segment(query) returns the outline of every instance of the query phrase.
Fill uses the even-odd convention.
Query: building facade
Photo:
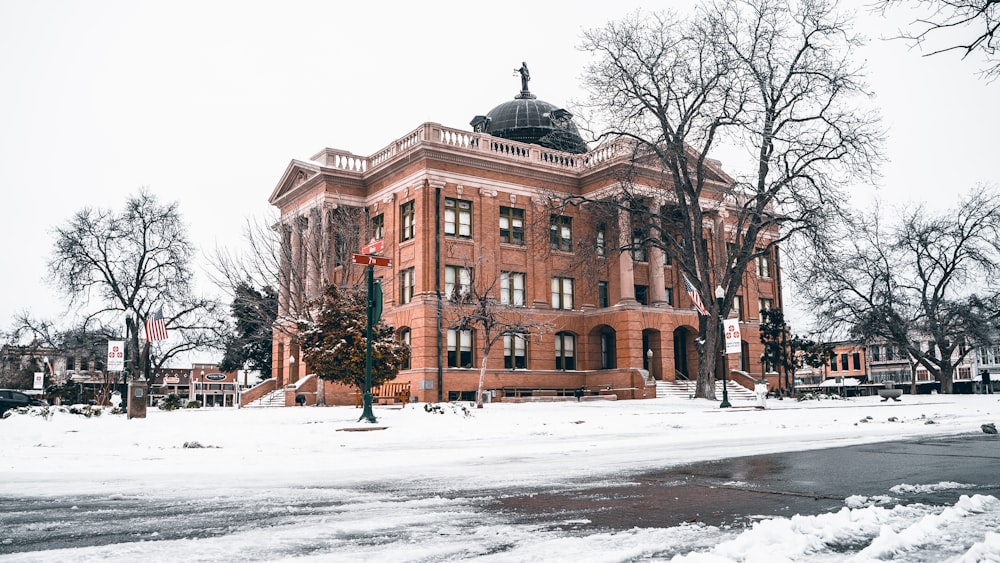
[[[615,196],[625,176],[649,186],[649,197],[641,203],[654,213],[671,205],[660,170],[638,166],[625,145],[608,145],[589,150],[578,134],[569,112],[535,98],[523,81],[521,94],[472,120],[470,132],[426,122],[368,157],[326,147],[308,160],[291,160],[269,200],[280,212],[278,229],[282,242],[279,318],[290,318],[327,284],[361,281],[362,267],[350,263],[350,255],[371,239],[384,241],[383,255],[391,260],[391,267],[375,268],[383,295],[383,318],[411,348],[411,359],[395,380],[410,383],[412,397],[420,401],[472,400],[478,384],[482,344],[481,335],[454,327],[452,298],[473,282],[521,315],[552,327],[543,333],[510,335],[490,353],[485,386],[493,400],[545,391],[562,395],[577,389],[604,390],[621,398],[655,397],[655,381],[694,378],[698,370],[695,343],[700,323],[679,271],[658,248],[636,244],[643,228],[625,208],[609,211],[587,203],[566,206],[568,199],[592,201]],[[729,369],[759,373],[761,348],[758,332],[761,308],[781,307],[779,263],[776,253],[760,258],[747,273],[732,314],[744,322],[742,355],[728,357]],[[728,212],[719,202],[732,183],[717,161],[710,162],[712,176],[703,207],[711,220],[703,230],[713,255],[725,255]],[[297,385],[312,372],[302,359],[293,332],[285,326],[275,328],[273,373],[278,387]],[[320,383],[317,403],[354,404],[354,391]]]

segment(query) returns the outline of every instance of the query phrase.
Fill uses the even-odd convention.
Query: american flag
[[[696,309],[703,315],[708,316],[709,314],[704,305],[698,291],[689,280],[687,276],[682,274],[685,287],[687,293],[690,297]]]
[[[145,325],[146,337],[147,342],[151,342],[168,339],[169,336],[162,313],[162,309],[158,309],[152,317],[146,321]]]

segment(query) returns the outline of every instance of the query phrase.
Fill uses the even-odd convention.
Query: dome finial
[[[514,75],[520,74],[521,82],[521,91],[519,95],[514,97],[516,99],[534,99],[537,97],[530,93],[528,86],[528,82],[530,81],[530,74],[526,62],[522,62],[521,68],[514,70]]]

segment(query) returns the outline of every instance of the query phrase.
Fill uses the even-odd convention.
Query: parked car
[[[21,391],[5,389],[0,389],[0,415],[11,409],[24,406],[44,406],[48,404],[45,400],[32,397]]]

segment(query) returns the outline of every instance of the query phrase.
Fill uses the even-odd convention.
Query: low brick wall
[[[241,406],[245,406],[276,390],[277,386],[277,383],[275,379],[271,378],[266,380],[255,386],[241,393],[241,397],[240,402]]]

